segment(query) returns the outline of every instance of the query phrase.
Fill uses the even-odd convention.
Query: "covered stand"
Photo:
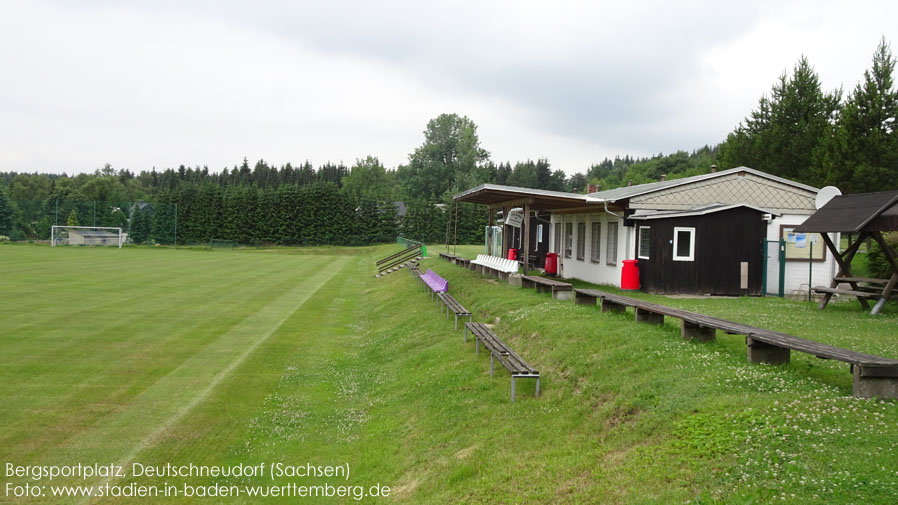
[[[522,254],[518,254],[518,261],[522,263],[524,275],[528,274],[531,256],[531,231],[533,213],[540,211],[561,212],[592,210],[599,208],[597,203],[588,199],[586,195],[491,184],[484,184],[458,194],[453,197],[455,201],[481,204],[489,206],[490,220],[491,225],[495,210],[503,210],[503,216],[508,216],[511,209],[518,207],[522,208],[524,217],[522,224]],[[503,252],[508,251],[508,234],[506,229],[503,235]]]
[[[799,233],[820,233],[827,247],[832,253],[839,265],[839,272],[833,279],[829,287],[817,286],[814,291],[825,294],[818,308],[824,309],[834,294],[838,294],[856,297],[865,309],[869,308],[868,300],[877,299],[876,303],[872,309],[871,314],[879,313],[886,301],[892,299],[898,299],[895,289],[898,278],[898,260],[883,238],[882,232],[891,231],[898,231],[898,191],[881,192],[836,196],[794,230]],[[851,263],[862,242],[869,238],[877,240],[892,270],[891,276],[887,279],[880,279],[856,277],[851,273]],[[841,253],[827,234],[836,232],[858,234],[857,240]],[[839,287],[845,284],[851,287]]]

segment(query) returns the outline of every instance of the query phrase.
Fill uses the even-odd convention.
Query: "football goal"
[[[126,236],[120,227],[99,227],[77,226],[68,226],[54,225],[51,229],[51,248],[58,245],[87,246],[115,246],[121,248]]]
[[[236,247],[236,242],[232,240],[218,239],[211,239],[209,245],[211,249],[223,248],[226,249],[232,249]]]

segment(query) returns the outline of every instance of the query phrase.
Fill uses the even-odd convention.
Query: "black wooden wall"
[[[766,236],[767,223],[763,220],[761,211],[741,207],[705,215],[635,221],[636,230],[641,226],[651,226],[651,246],[649,259],[638,259],[641,289],[647,292],[673,294],[762,295],[762,242]],[[673,236],[675,227],[695,227],[695,242],[694,261],[673,261]],[[746,292],[740,289],[741,277],[741,264],[744,260],[749,263],[749,288]]]

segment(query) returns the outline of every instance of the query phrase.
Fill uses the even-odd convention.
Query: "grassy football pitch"
[[[895,503],[898,496],[898,405],[893,401],[852,399],[848,366],[794,353],[789,366],[748,365],[740,336],[724,336],[705,344],[681,341],[673,322],[658,327],[633,323],[631,315],[611,315],[490,280],[434,258],[424,262],[449,280],[452,294],[542,372],[542,396],[535,399],[530,381],[518,382],[518,402],[509,403],[509,377],[501,367],[491,379],[488,359],[473,350],[404,271],[374,280],[374,261],[397,247],[209,251],[193,250],[0,246],[0,503],[771,503]],[[654,301],[898,358],[898,319],[894,306],[875,319],[847,302],[818,313],[812,304],[776,299],[695,300],[654,297]],[[50,470],[80,466],[123,467],[123,475],[34,477]],[[89,488],[92,496],[52,496],[61,485]],[[231,475],[192,475],[192,468],[227,470]],[[347,467],[349,476],[308,475]],[[180,468],[189,475],[148,475]],[[330,485],[334,496],[315,496]],[[389,487],[389,497],[370,496]],[[165,494],[134,497],[140,491]]]

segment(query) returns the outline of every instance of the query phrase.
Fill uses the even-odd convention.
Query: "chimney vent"
[[[593,193],[598,192],[599,188],[598,184],[588,184],[588,193]]]
[[[711,166],[711,173],[716,173],[717,171],[717,165],[715,164]]]
[[[629,179],[628,186],[629,187],[633,185],[633,180],[631,179]]]
[[[661,181],[665,181],[666,179],[666,174],[661,174],[660,179]]]

